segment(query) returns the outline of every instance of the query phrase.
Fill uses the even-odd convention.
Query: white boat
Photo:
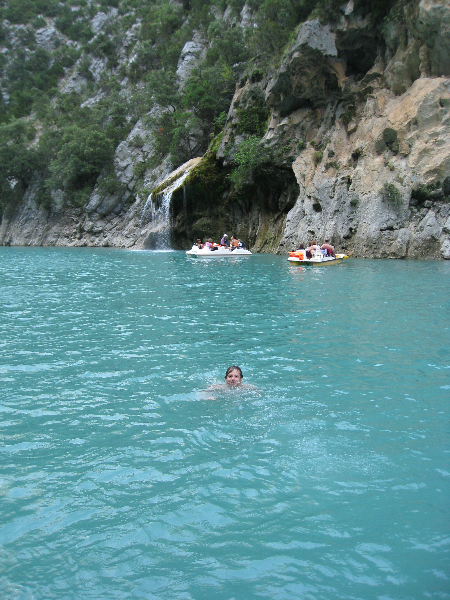
[[[226,257],[228,258],[240,256],[251,256],[252,254],[250,251],[242,248],[236,248],[232,250],[224,246],[214,245],[212,250],[207,247],[200,249],[194,244],[190,250],[186,251],[186,255],[191,257],[200,258],[221,258]]]
[[[289,255],[288,260],[290,264],[301,265],[323,266],[342,263],[344,259],[348,259],[348,255],[344,254],[337,254],[334,256],[328,256],[324,250],[316,250],[311,258],[307,258],[305,250],[299,250],[294,252],[290,252]]]

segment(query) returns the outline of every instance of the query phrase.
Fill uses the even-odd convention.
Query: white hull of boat
[[[186,255],[191,257],[198,258],[229,258],[239,256],[251,256],[252,254],[249,250],[237,248],[233,250],[221,246],[214,250],[207,248],[200,249],[194,245],[190,250],[186,252]]]
[[[309,259],[304,256],[306,255],[301,252],[297,253],[291,253],[288,258],[289,264],[303,265],[322,266],[342,263],[344,259],[348,259],[348,255],[342,254],[338,254],[334,257],[328,256],[324,256],[319,254],[314,257]]]

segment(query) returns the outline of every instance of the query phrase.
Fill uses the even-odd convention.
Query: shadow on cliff
[[[181,187],[174,191],[171,204],[171,242],[173,247],[181,249],[190,247],[197,238],[211,238],[215,241],[219,240],[225,232],[241,239],[247,247],[255,251],[270,252],[275,250],[282,236],[287,214],[294,205],[299,193],[299,187],[292,169],[278,166],[272,163],[263,164],[254,171],[252,178],[236,188],[229,178],[231,171],[230,167],[226,167],[209,151],[200,163],[192,172]]]

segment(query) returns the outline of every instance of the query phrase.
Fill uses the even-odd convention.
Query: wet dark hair
[[[236,370],[239,372],[241,379],[243,378],[243,374],[241,368],[235,365],[233,365],[228,368],[225,375],[225,380],[229,373],[230,373],[235,370]]]

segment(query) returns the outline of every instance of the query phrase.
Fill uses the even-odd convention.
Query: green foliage
[[[261,90],[257,89],[250,91],[242,100],[240,105],[237,110],[238,123],[236,129],[239,134],[247,133],[251,135],[257,135],[262,136],[266,127],[269,111],[266,104],[264,96]],[[244,103],[245,108],[241,107]]]
[[[91,29],[89,20],[86,18],[83,9],[72,11],[68,5],[63,5],[55,22],[56,27],[65,35],[71,39],[85,43],[93,37],[93,32]]]
[[[440,181],[437,181],[432,183],[419,185],[411,190],[411,205],[422,206],[427,201],[435,202],[437,200],[441,200],[450,195],[450,177],[446,177],[442,185]]]
[[[148,78],[146,87],[149,95],[151,95],[156,103],[157,104],[163,107],[168,107],[173,112],[179,108],[181,104],[181,99],[178,90],[176,75],[175,71],[171,70],[155,71]]]
[[[117,145],[128,133],[130,129],[130,126],[127,120],[128,111],[127,110],[127,106],[118,99],[108,102],[108,118],[106,126],[106,133],[114,145]]]
[[[78,204],[84,200],[88,190],[92,190],[94,183],[104,167],[109,164],[113,157],[114,149],[110,139],[105,132],[92,125],[90,125],[82,129],[76,126],[71,126],[65,129],[55,158],[50,162],[49,169],[51,175],[48,181],[48,186],[52,189],[62,189],[69,194],[69,199],[73,196]]]
[[[118,8],[119,6],[119,0],[100,0],[100,6],[101,6],[103,10],[107,10],[111,7]]]
[[[256,170],[266,162],[271,161],[271,154],[269,150],[261,144],[261,139],[257,136],[252,136],[240,143],[233,157],[233,161],[237,165],[230,175],[230,179],[234,184],[236,189],[240,189],[245,184],[251,182]]]
[[[145,117],[155,129],[155,162],[170,154],[175,166],[206,151],[212,138],[224,129],[237,81],[251,81],[253,91],[247,92],[237,109],[236,133],[247,138],[239,145],[234,161],[232,180],[237,189],[253,178],[271,155],[260,140],[265,130],[269,113],[263,94],[257,89],[268,73],[268,67],[276,65],[299,24],[314,14],[319,17],[336,15],[342,0],[246,0],[254,15],[245,32],[240,26],[216,18],[217,13],[230,7],[236,16],[244,5],[244,0],[96,0],[0,0],[0,17],[14,23],[27,25],[13,33],[20,42],[12,48],[8,25],[0,25],[0,43],[9,50],[0,56],[4,97],[0,94],[0,177],[1,209],[14,203],[28,185],[33,184],[43,205],[49,206],[49,191],[56,187],[64,189],[71,202],[83,206],[100,175],[100,185],[106,190],[118,189],[110,168],[115,147],[127,136],[138,118]],[[181,88],[176,73],[180,52],[186,41],[192,40],[196,30],[209,42],[205,59],[193,69]],[[125,35],[138,18],[141,22],[138,43],[125,46],[126,54],[134,60],[120,67],[114,77],[107,71],[97,83],[90,69],[92,57],[107,58],[107,69],[116,68]],[[75,48],[63,43],[50,53],[36,45],[35,30],[45,26],[46,17],[51,17],[62,34],[78,44]],[[79,74],[88,80],[80,94],[59,94],[59,81],[76,63]],[[361,0],[356,8],[363,17],[371,11],[374,22],[385,18],[394,0]],[[89,20],[101,10],[106,12],[111,7],[118,8],[120,18],[109,21],[94,38]],[[218,182],[207,189],[222,189],[226,171],[212,159],[203,163],[205,177],[213,172]],[[130,81],[126,98],[121,95],[121,81],[128,74]],[[383,139],[379,143],[394,152],[397,140]],[[354,109],[349,102],[341,120],[350,119]],[[96,101],[91,107],[80,108],[83,102],[96,95]],[[317,156],[323,153],[326,142],[313,146]],[[18,118],[34,121],[36,127],[19,123]],[[293,154],[286,146],[281,152],[284,158]],[[208,152],[212,153],[220,138],[216,137]],[[298,140],[297,151],[305,147],[305,140]],[[147,159],[138,169],[144,170],[150,165]],[[130,143],[140,146],[144,141],[136,139]],[[327,162],[336,169],[337,163]]]
[[[249,57],[249,52],[244,43],[244,33],[241,27],[236,27],[232,28],[223,26],[215,21],[208,29],[208,37],[211,38],[211,45],[207,52],[206,63],[209,65],[215,64],[219,62],[231,66],[236,63],[246,61]]]
[[[201,66],[194,69],[186,81],[181,95],[178,89],[175,71],[155,71],[148,78],[147,90],[152,96],[157,105],[168,107],[169,112],[163,112],[159,117],[153,118],[152,122],[157,131],[156,142],[156,158],[160,159],[169,152],[175,165],[179,165],[186,160],[203,154],[206,150],[210,136],[217,128],[219,122],[224,125],[226,121],[226,115],[234,92],[235,84],[231,70],[226,64],[222,64],[214,66]]]
[[[450,197],[450,176],[446,176],[448,177],[445,177],[442,186],[442,191],[445,197]]]
[[[63,45],[55,52],[55,60],[64,68],[68,68],[72,67],[81,56],[81,51],[75,48]]]
[[[299,23],[307,19],[315,5],[320,4],[320,0],[250,0],[251,7],[257,10],[256,19],[256,28],[252,31],[248,41],[249,47],[254,55],[258,56],[263,64],[271,63],[278,59],[282,50],[287,43],[292,32]]]
[[[382,138],[379,138],[375,143],[375,150],[377,154],[382,154],[387,148],[386,144],[385,143]]]
[[[353,111],[351,110],[346,110],[346,111],[342,113],[341,118],[342,123],[346,126],[350,123],[353,117]]]
[[[196,165],[187,178],[185,182],[185,188],[189,191],[189,195],[197,205],[204,205],[211,202],[215,202],[229,187],[228,170],[221,167],[220,163],[215,158],[215,152],[214,147],[220,139],[219,135],[216,141],[215,140],[200,162]]]
[[[41,28],[46,27],[46,23],[45,19],[40,16],[39,17],[33,20],[32,25],[36,30]]]
[[[160,62],[160,58],[157,50],[152,41],[146,40],[138,45],[135,52],[135,56],[129,67],[129,74],[132,81],[135,82],[142,78],[142,77],[146,72],[151,71],[156,68]]]
[[[5,26],[1,23],[0,24],[0,43],[4,44],[7,43],[7,30]]]
[[[29,114],[32,108],[36,93],[36,91],[49,92],[56,88],[58,79],[64,72],[60,63],[54,62],[51,66],[51,57],[49,53],[42,48],[38,48],[34,53],[27,53],[22,49],[18,51],[15,58],[8,66],[6,70],[6,79],[10,96],[10,102],[8,108],[8,113],[14,117],[18,118]]]
[[[322,161],[323,155],[323,151],[315,151],[313,154],[313,160],[315,164],[316,165],[317,165]]]
[[[382,139],[383,137],[383,141],[386,145],[393,153],[397,153],[399,149],[398,136],[397,131],[391,128],[386,128],[383,132]]]
[[[142,148],[145,142],[143,138],[141,136],[137,135],[134,136],[134,137],[129,140],[129,143],[130,147],[137,148],[139,149]]]
[[[207,140],[199,118],[189,111],[177,111],[173,113],[166,112],[153,122],[157,126],[155,140],[156,150],[154,160],[158,160],[161,157],[170,154],[173,164],[180,165],[190,159],[201,155],[203,148],[207,146]]]
[[[218,116],[221,112],[227,111],[233,95],[235,86],[231,71],[226,65],[206,67],[199,67],[193,70],[190,76],[185,83],[182,103],[184,108],[193,110],[198,118],[208,126],[204,128],[210,130],[214,118]]]
[[[370,0],[370,7],[372,14],[372,21],[377,24],[381,23],[388,14],[394,5],[396,0]]]
[[[184,44],[188,39],[185,32],[182,28],[183,22],[183,16],[181,7],[165,2],[148,4],[141,2],[137,11],[142,20],[140,36],[142,42],[149,42],[148,47],[154,45],[156,50],[158,66],[175,70],[181,50]]]
[[[108,68],[114,67],[118,65],[117,49],[120,40],[109,37],[104,33],[101,33],[96,37],[95,41],[89,44],[85,47],[85,51],[90,53],[94,56],[101,58],[104,56],[108,59]]]
[[[8,0],[6,9],[4,12],[4,17],[14,24],[26,24],[42,14],[49,17],[55,17],[58,13],[60,9],[60,3],[56,0]]]
[[[338,161],[330,161],[325,163],[325,169],[329,169],[332,168],[339,171],[340,165]]]
[[[216,132],[220,132],[224,129],[227,119],[227,114],[224,110],[223,112],[221,112],[219,116],[215,117],[213,121],[214,131]]]
[[[33,128],[21,120],[13,120],[9,123],[0,126],[0,214],[4,212],[6,207],[20,200],[22,194],[32,181],[34,172],[42,167],[42,155],[36,148],[28,148],[29,137],[34,137],[35,132],[31,132]]]
[[[394,183],[385,183],[382,188],[381,193],[382,200],[390,206],[398,206],[401,202],[402,198],[399,190]]]
[[[33,28],[28,27],[24,29],[19,29],[16,33],[18,39],[22,47],[27,47],[30,49],[36,49],[36,40]]]
[[[7,110],[7,107],[4,99],[2,94],[0,94],[0,125],[8,120]]]
[[[147,169],[149,165],[145,161],[141,161],[136,163],[133,168],[133,175],[139,180],[143,178]]]
[[[141,5],[140,10],[142,18],[141,39],[153,41],[153,43],[166,41],[171,36],[180,28],[183,22],[182,13],[179,7],[166,3],[156,4],[150,3],[150,6]]]
[[[231,8],[232,8],[235,14],[239,15],[242,9],[245,4],[245,0],[227,0],[227,5]]]
[[[93,81],[93,75],[90,69],[91,64],[91,60],[88,55],[84,54],[81,62],[79,66],[78,67],[78,71],[81,76],[85,78],[89,81]]]

